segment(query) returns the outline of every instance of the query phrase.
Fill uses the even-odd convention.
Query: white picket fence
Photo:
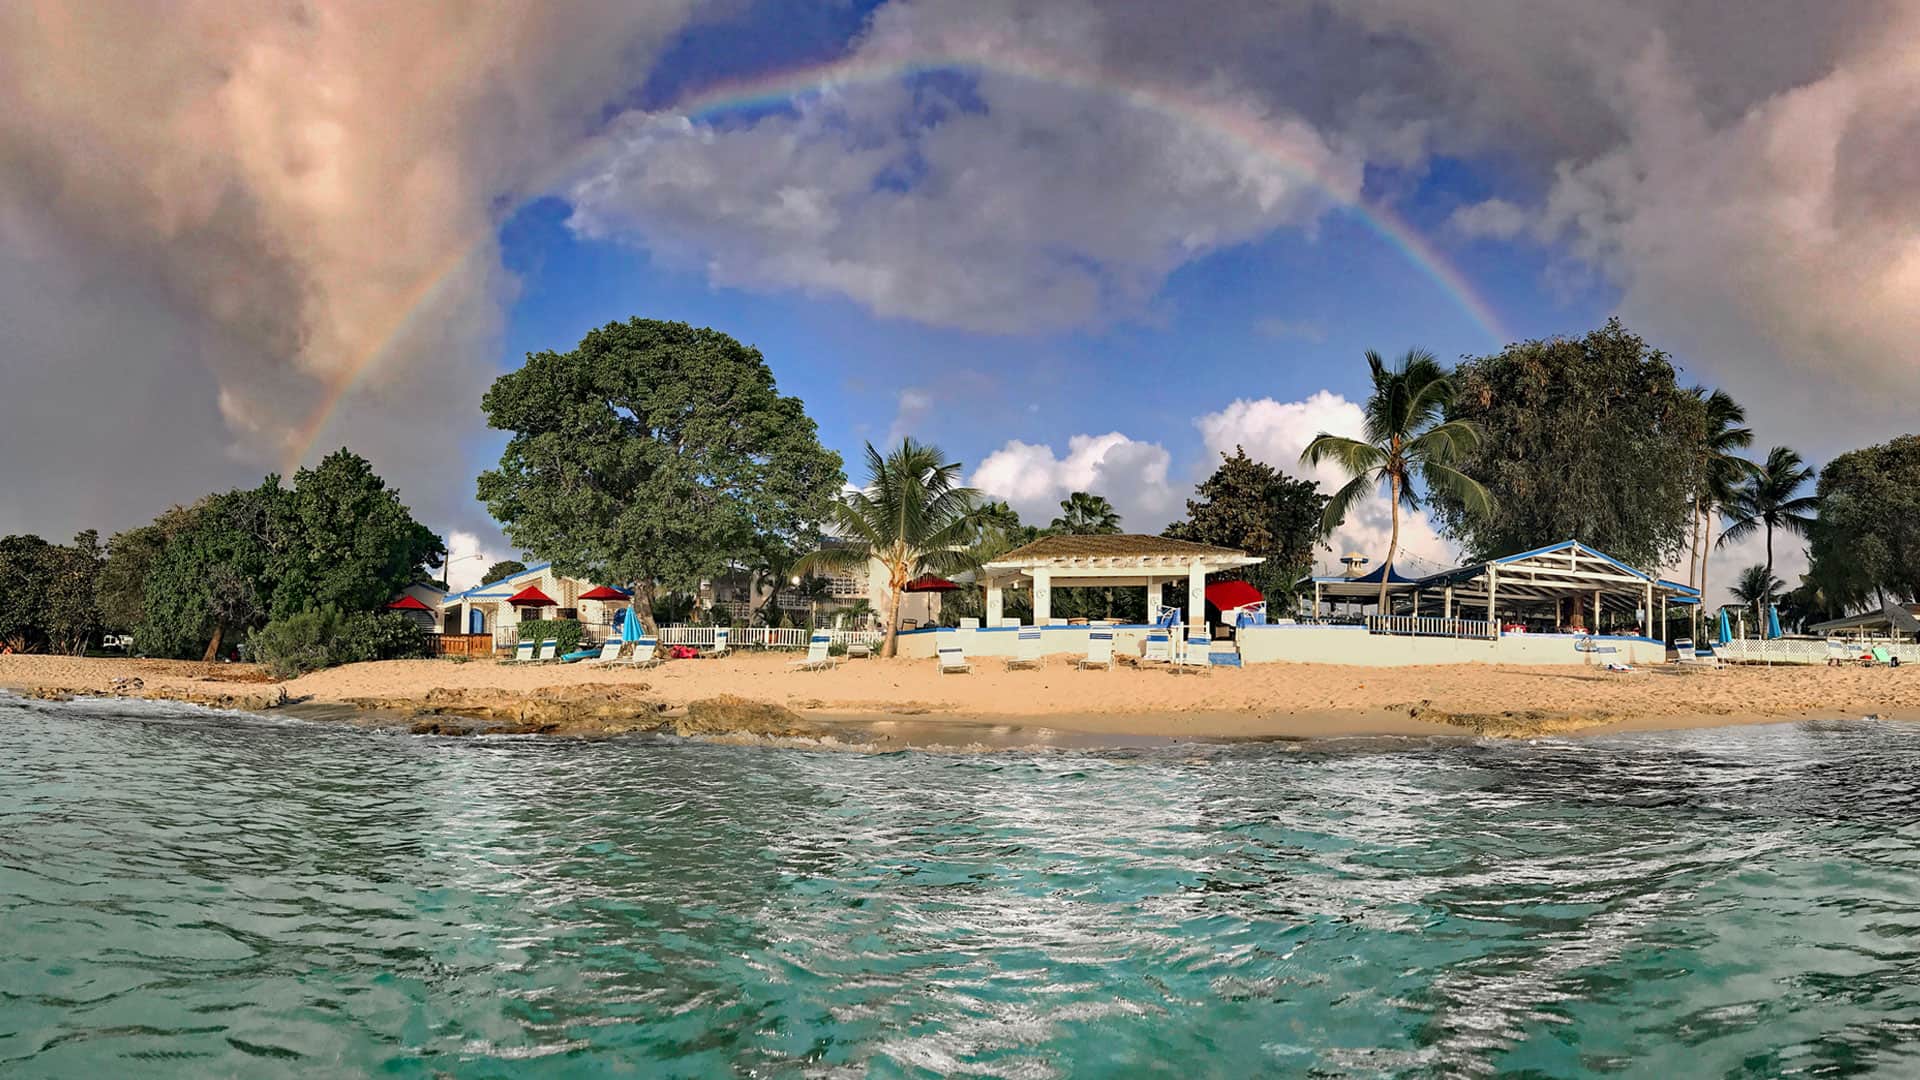
[[[1831,659],[1854,660],[1876,645],[1887,649],[1890,655],[1898,657],[1903,664],[1920,663],[1920,644],[1783,638],[1771,640],[1751,639],[1738,639],[1713,647],[1720,658],[1728,662],[1816,665],[1825,665]]]
[[[1374,615],[1366,617],[1366,626],[1370,633],[1388,635],[1491,639],[1497,637],[1495,625],[1488,621],[1417,616]]]
[[[728,630],[729,648],[804,649],[808,647],[810,633],[806,628],[783,627],[733,627]],[[668,646],[682,645],[690,647],[712,649],[716,644],[716,628],[709,626],[662,626],[659,631],[659,643]],[[884,638],[883,632],[878,630],[853,630],[833,629],[827,631],[834,644],[842,645],[857,642],[876,644]]]

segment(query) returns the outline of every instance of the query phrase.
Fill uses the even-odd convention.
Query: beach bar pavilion
[[[1537,622],[1599,631],[1603,613],[1614,615],[1613,622],[1636,624],[1644,635],[1665,626],[1669,604],[1698,605],[1699,595],[1693,588],[1660,579],[1571,539],[1563,542],[1424,577],[1406,591],[1408,601],[1401,615],[1426,619]]]
[[[1047,536],[986,562],[980,578],[985,588],[985,626],[1002,627],[1005,590],[1012,588],[1031,588],[1034,625],[1045,626],[1051,621],[1051,590],[1056,587],[1143,587],[1147,594],[1148,621],[1153,622],[1161,609],[1165,583],[1184,578],[1188,583],[1186,623],[1193,627],[1204,626],[1206,575],[1258,564],[1264,559],[1236,550],[1156,536],[1133,534]]]

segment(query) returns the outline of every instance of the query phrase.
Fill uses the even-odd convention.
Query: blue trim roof
[[[551,561],[525,567],[523,570],[498,580],[475,586],[461,592],[448,594],[442,602],[463,599],[486,599],[494,597],[478,592],[483,588],[492,588],[506,582],[511,582],[521,577],[545,570],[551,566]],[[512,595],[509,593],[498,594],[503,597]]]
[[[1387,581],[1391,584],[1416,584],[1420,579],[1411,578],[1402,574],[1389,563],[1358,577],[1339,576],[1311,576],[1302,581],[1330,584],[1380,584],[1383,574],[1391,573]]]

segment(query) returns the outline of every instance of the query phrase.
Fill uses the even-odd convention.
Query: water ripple
[[[917,1076],[1246,1075],[1907,1075],[1920,1065],[1920,735],[1892,723],[1815,723],[1535,744],[1414,740],[1088,752],[857,755],[639,740],[605,743],[417,738],[131,702],[40,703],[0,697],[0,1071],[10,1076],[619,1075]]]

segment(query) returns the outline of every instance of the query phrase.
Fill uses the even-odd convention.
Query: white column
[[[1499,635],[1496,604],[1497,600],[1497,566],[1489,564],[1487,568],[1487,620],[1494,625],[1495,637]]]
[[[1449,620],[1453,618],[1453,586],[1450,584],[1444,587],[1443,598],[1443,617]]]
[[[1312,613],[1315,619],[1320,618],[1322,609],[1322,592],[1323,588],[1322,583],[1316,580],[1314,583],[1314,594],[1313,609]]]
[[[1161,583],[1155,580],[1152,574],[1146,574],[1145,579],[1146,603],[1146,621],[1151,624],[1155,619],[1157,610],[1161,603]]]
[[[1189,595],[1187,609],[1187,621],[1190,628],[1198,628],[1204,625],[1205,617],[1205,604],[1204,591],[1206,582],[1204,565],[1196,561],[1189,568]]]
[[[1003,587],[997,578],[988,578],[985,594],[985,613],[983,625],[987,627],[997,627],[1003,618],[1004,604]]]
[[[1033,625],[1042,626],[1047,624],[1050,618],[1050,570],[1046,568],[1036,568],[1032,571],[1033,589]]]

